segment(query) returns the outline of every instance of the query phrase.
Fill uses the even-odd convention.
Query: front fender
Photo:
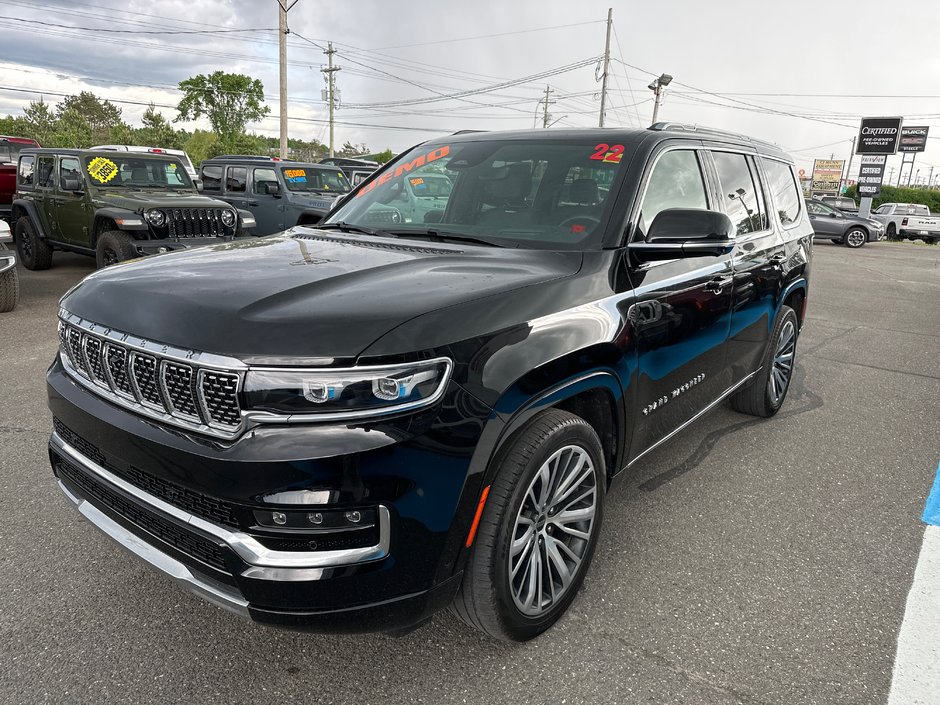
[[[105,219],[113,221],[119,230],[130,231],[149,231],[148,226],[142,215],[131,210],[113,207],[99,208],[95,213],[95,220],[96,226],[100,220]]]

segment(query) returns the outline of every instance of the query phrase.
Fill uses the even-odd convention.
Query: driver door
[[[86,188],[78,158],[64,156],[59,159],[54,191],[49,197],[56,203],[52,211],[55,215],[57,236],[65,241],[74,244],[89,246],[89,240],[85,212],[85,196]],[[65,189],[67,179],[77,180],[81,191],[76,192]]]
[[[814,233],[818,236],[824,236],[841,237],[843,228],[842,220],[842,216],[832,209],[822,204],[812,201],[807,201],[807,208]]]
[[[727,364],[727,341],[730,329],[733,283],[731,255],[702,256],[632,264],[629,274],[637,299],[629,314],[635,333],[638,350],[638,371],[636,381],[635,428],[630,456],[632,461],[657,445],[690,420],[726,391],[731,384],[730,368]],[[657,213],[670,208],[717,209],[710,192],[701,154],[691,147],[662,151],[656,156],[648,177],[632,240],[643,240]]]

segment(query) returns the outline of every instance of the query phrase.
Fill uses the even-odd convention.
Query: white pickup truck
[[[929,244],[940,242],[940,217],[932,216],[928,207],[921,204],[893,203],[884,203],[872,213],[871,217],[885,224],[885,234],[887,240],[912,239],[920,239]]]

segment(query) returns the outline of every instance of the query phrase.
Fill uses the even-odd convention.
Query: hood
[[[573,275],[579,270],[582,256],[580,252],[558,252],[429,243],[411,240],[339,235],[307,228],[296,228],[281,235],[244,242],[213,245],[110,267],[92,274],[62,299],[63,308],[91,321],[160,342],[191,349],[235,356],[249,362],[289,360],[298,364],[313,360],[355,358],[377,338],[408,320],[425,313]],[[414,350],[422,350],[422,341],[415,340]]]
[[[123,189],[99,190],[95,192],[95,200],[111,206],[137,211],[141,209],[155,208],[232,208],[229,204],[213,198],[189,191],[174,192],[163,190],[131,190]]]

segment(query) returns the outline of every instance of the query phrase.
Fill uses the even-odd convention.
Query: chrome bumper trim
[[[225,542],[245,563],[255,567],[278,569],[301,569],[338,567],[380,560],[388,556],[390,541],[390,513],[384,505],[378,505],[379,531],[379,543],[373,546],[360,548],[311,552],[276,551],[266,547],[249,535],[228,529],[191,514],[127,482],[85,456],[53,432],[50,442],[54,449],[97,477],[101,481],[135,497],[139,502]],[[264,578],[267,572],[248,569],[247,573],[251,573],[251,577]],[[283,572],[272,571],[272,579],[283,579]]]
[[[59,487],[82,515],[101,531],[154,569],[167,576],[186,589],[217,606],[250,619],[247,602],[238,593],[225,591],[202,580],[195,575],[183,564],[154,547],[120,525],[87,501],[74,496],[60,480]]]
[[[15,255],[9,252],[0,251],[0,274],[12,269],[16,266],[16,260]]]

